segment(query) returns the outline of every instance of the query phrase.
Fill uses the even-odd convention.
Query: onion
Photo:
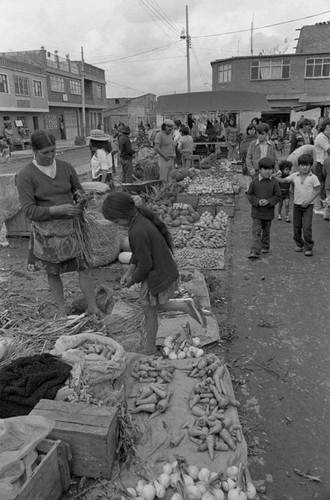
[[[247,483],[247,487],[246,491],[247,499],[250,500],[254,500],[257,494],[256,489],[254,485],[251,481],[248,481]]]
[[[199,348],[198,347],[195,353],[195,357],[197,358],[203,356],[204,352],[204,350]]]
[[[200,481],[196,483],[197,488],[198,487],[202,494],[204,494],[207,490],[205,482]]]
[[[166,488],[168,488],[170,484],[170,475],[166,473],[162,473],[158,478],[158,482]]]
[[[199,346],[201,342],[199,337],[194,337],[192,340],[192,342],[193,346],[197,347]]]
[[[143,488],[147,483],[143,480],[141,479],[139,480],[138,480],[136,488],[135,488],[138,495],[141,496]]]
[[[194,481],[197,480],[199,471],[199,468],[197,466],[193,465],[189,465],[187,468],[187,473]]]
[[[198,487],[194,485],[189,485],[185,487],[185,491],[187,500],[201,500],[202,495]]]
[[[172,472],[172,465],[169,463],[165,463],[163,466],[163,473],[170,475]]]
[[[137,497],[137,493],[135,489],[131,487],[129,487],[128,486],[127,491],[131,496],[136,497]]]
[[[177,356],[178,359],[185,359],[186,357],[186,352],[182,351],[180,351]]]
[[[163,352],[165,356],[168,356],[169,355],[171,351],[170,347],[166,346],[164,347],[163,348]]]
[[[143,500],[154,500],[154,499],[156,495],[156,491],[153,485],[151,484],[147,484],[143,487],[141,497],[142,495]]]
[[[171,500],[184,500],[182,496],[180,496],[182,495],[178,493],[174,493],[174,494],[171,498]]]
[[[202,499],[200,500],[215,500],[214,496],[210,491],[206,491],[202,496]]]
[[[168,357],[170,360],[174,360],[178,359],[178,357],[176,353],[174,352],[170,352],[168,356]]]
[[[165,338],[163,345],[166,347],[172,348],[173,346],[173,337],[171,336],[169,336]]]
[[[210,472],[209,469],[205,468],[202,468],[199,473],[198,475],[198,479],[201,481],[208,482],[210,476]]]
[[[163,499],[165,496],[166,491],[164,485],[160,484],[157,480],[154,480],[154,485],[157,499]]]
[[[227,477],[236,481],[237,480],[238,472],[238,467],[234,466],[229,466],[226,471]]]
[[[221,489],[217,488],[215,489],[213,489],[213,493],[215,500],[225,500],[225,496],[223,491]]]
[[[247,496],[245,492],[240,488],[232,488],[228,493],[228,500],[247,500]]]
[[[176,484],[180,479],[180,474],[179,472],[175,472],[170,475],[170,484],[172,488],[175,488]]]
[[[177,472],[178,464],[178,463],[179,462],[175,461],[171,463],[172,471],[173,472]]]
[[[184,483],[185,485],[194,484],[194,480],[190,475],[184,474],[183,473],[183,477]]]
[[[210,480],[211,480],[218,476],[218,473],[214,472],[211,472],[210,476]]]

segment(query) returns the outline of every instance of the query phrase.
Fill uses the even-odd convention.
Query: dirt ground
[[[237,399],[241,402],[240,415],[249,451],[249,469],[254,481],[265,488],[265,493],[259,494],[260,500],[330,500],[330,429],[329,425],[330,403],[330,365],[329,304],[330,300],[328,254],[330,227],[320,216],[315,216],[313,224],[315,247],[314,257],[309,258],[295,252],[292,237],[292,225],[274,220],[271,232],[271,252],[257,261],[248,260],[251,231],[250,209],[243,190],[237,197],[235,215],[231,222],[229,242],[226,254],[226,270],[204,272],[209,289],[212,307],[220,325],[221,341],[208,349],[226,357]],[[38,298],[41,318],[55,311],[45,278],[27,278],[25,271],[27,238],[9,238],[9,247],[0,247],[0,283],[3,293],[22,293],[28,307],[34,307]],[[121,266],[116,264],[107,268],[95,269],[92,273],[95,282],[117,286],[121,273]],[[69,301],[75,297],[76,283],[70,279],[67,295]]]

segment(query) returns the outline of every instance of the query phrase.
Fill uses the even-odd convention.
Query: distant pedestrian
[[[181,155],[182,167],[188,169],[192,166],[192,157],[194,149],[194,144],[192,136],[189,133],[189,127],[181,127],[181,136],[178,142],[178,150]]]
[[[296,149],[304,145],[314,145],[313,135],[311,131],[312,125],[311,121],[308,119],[304,119],[299,122],[297,128],[299,129],[292,135],[291,139],[290,154]]]
[[[247,190],[251,181],[248,170],[246,160],[248,148],[252,141],[256,140],[257,136],[256,131],[256,126],[251,123],[250,123],[247,128],[246,130],[246,134],[241,141],[239,150],[241,162],[242,162],[242,173],[246,180],[246,190]]]
[[[328,117],[323,120],[318,129],[318,134],[315,139],[314,143],[316,158],[316,163],[314,169],[314,173],[318,178],[321,184],[320,195],[315,200],[315,207],[314,213],[324,215],[324,212],[322,208],[322,202],[321,200],[325,198],[324,182],[323,169],[324,160],[330,155],[330,118]]]
[[[112,158],[111,154],[112,148],[110,141],[110,136],[106,134],[100,129],[93,129],[87,139],[90,139],[91,162],[92,181],[96,181],[105,183],[112,187],[113,187],[113,180],[112,176],[113,172],[112,163]]]
[[[251,206],[252,228],[252,240],[251,251],[248,259],[255,260],[260,257],[260,252],[265,254],[269,252],[270,246],[270,233],[271,223],[274,218],[275,210],[275,206],[281,198],[281,192],[279,184],[274,176],[275,161],[271,158],[263,157],[259,163],[258,174],[252,181],[248,189],[247,196]]]
[[[280,173],[276,173],[277,179],[280,184],[289,182],[294,185],[293,229],[293,238],[296,245],[295,252],[301,252],[305,249],[305,256],[312,256],[314,243],[312,236],[312,229],[313,207],[314,201],[320,191],[320,182],[317,176],[312,173],[313,156],[305,154],[298,158],[299,171],[291,174],[284,179],[279,178]]]
[[[174,124],[175,124],[173,132],[173,137],[175,144],[175,163],[176,167],[180,167],[182,164],[181,154],[179,150],[178,149],[178,144],[179,140],[181,137],[181,130],[182,124],[181,120],[174,120]],[[189,132],[189,127],[188,129],[188,134]]]
[[[175,151],[175,143],[173,137],[174,122],[169,119],[165,119],[161,127],[161,131],[157,133],[155,140],[155,144],[154,148],[159,156],[158,160],[159,172],[159,178],[165,185],[171,182],[174,165]]]
[[[284,205],[285,217],[285,222],[290,223],[291,221],[289,216],[290,202],[290,186],[291,186],[290,182],[284,182],[280,184],[281,194],[281,198],[278,205],[278,213],[277,220],[282,220],[282,209]],[[279,163],[279,171],[281,171],[281,179],[284,179],[290,175],[292,166],[291,162],[287,161],[283,161]]]
[[[129,137],[131,130],[129,126],[126,125],[121,128],[121,134],[119,134],[118,142],[118,146],[120,154],[120,164],[122,171],[122,183],[133,183],[133,158],[134,152],[131,141],[130,141]]]
[[[257,135],[257,139],[251,142],[247,152],[246,161],[247,166],[249,175],[253,178],[259,171],[259,163],[260,159],[267,157],[273,159],[276,165],[277,159],[275,145],[270,141],[268,136],[269,128],[268,124],[262,123],[256,126]]]
[[[226,137],[227,147],[228,151],[227,158],[229,161],[237,163],[238,153],[238,148],[239,144],[238,135],[239,131],[233,118],[230,118],[228,127],[226,129]]]

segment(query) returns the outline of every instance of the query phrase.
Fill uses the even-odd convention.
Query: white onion
[[[248,481],[247,484],[247,488],[246,492],[247,498],[249,500],[254,500],[257,494],[256,489],[254,485],[251,481]]]
[[[172,351],[172,352],[169,353],[168,358],[171,360],[176,360],[178,357],[176,353]]]
[[[198,487],[194,485],[189,485],[185,487],[185,491],[187,499],[188,500],[201,500],[201,497],[202,495]]]
[[[189,465],[187,468],[187,472],[188,474],[194,481],[197,480],[199,471],[199,468],[197,466],[193,465]]]
[[[197,348],[195,355],[196,358],[201,357],[203,356],[204,352],[204,350],[199,348]]]
[[[165,496],[166,491],[164,485],[160,484],[157,480],[154,480],[154,485],[157,499],[163,499]]]
[[[163,466],[163,473],[170,475],[172,472],[172,465],[169,463],[165,463]]]
[[[170,484],[172,488],[175,488],[176,483],[180,480],[180,473],[176,472],[170,475]]]
[[[229,466],[226,471],[227,477],[236,481],[237,479],[238,471],[238,467],[233,465],[234,466]]]
[[[232,488],[228,493],[228,500],[247,500],[247,496],[244,491],[239,488]]]
[[[206,491],[202,496],[202,499],[200,500],[215,500],[214,496],[210,491]]]
[[[213,493],[215,500],[225,500],[225,496],[223,491],[221,489],[217,488],[215,489],[213,489]]]
[[[197,488],[198,487],[202,494],[204,494],[207,490],[206,485],[207,484],[201,481],[200,481],[196,483]]]
[[[232,488],[236,488],[236,481],[230,478],[228,478],[227,481],[229,490],[234,489]]]
[[[138,480],[136,488],[135,488],[138,495],[141,495],[142,494],[142,490],[145,485],[147,484],[145,480],[139,479],[141,480]]]
[[[211,472],[210,476],[210,480],[211,480],[218,476],[219,475],[215,472]]]
[[[135,489],[131,487],[128,487],[127,489],[128,493],[134,497],[137,497],[137,493]]]
[[[170,475],[166,473],[162,473],[158,478],[158,482],[164,486],[166,488],[168,488],[170,484]]]
[[[168,356],[169,355],[171,351],[170,347],[166,346],[164,347],[163,348],[163,352],[165,356]]]
[[[199,473],[198,475],[198,479],[201,481],[207,482],[208,481],[210,476],[210,472],[209,469],[205,468],[202,468]]]
[[[174,493],[174,494],[171,498],[171,500],[184,500],[182,496],[180,496],[182,495],[178,493]]]
[[[143,487],[142,492],[142,494],[141,495],[144,500],[154,500],[154,499],[156,495],[156,491],[153,485],[151,484],[147,484]]]
[[[171,464],[172,468],[172,472],[177,472],[178,463],[177,461],[173,461]]]
[[[183,478],[184,482],[185,485],[194,484],[194,480],[193,479],[190,475],[186,474],[183,474]]]
[[[182,351],[180,351],[177,356],[179,360],[180,359],[185,359],[186,357],[186,352]]]
[[[197,347],[199,346],[201,342],[199,337],[194,337],[192,340],[193,346]]]

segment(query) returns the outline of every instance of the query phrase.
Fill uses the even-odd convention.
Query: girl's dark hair
[[[287,167],[290,171],[292,168],[292,162],[285,160],[283,161],[281,161],[278,166],[282,173]]]
[[[173,243],[171,235],[166,226],[159,218],[157,215],[148,209],[143,207],[137,207],[131,195],[125,192],[111,192],[103,202],[102,213],[105,218],[109,220],[113,220],[121,218],[132,220],[137,210],[138,211],[152,222],[160,232],[164,238],[167,245],[173,254]]]
[[[253,128],[256,132],[256,125],[255,125],[252,123],[251,123],[247,126],[246,131],[247,135],[249,130],[253,130]]]
[[[110,141],[99,141],[91,139],[90,142],[90,149],[95,151],[98,149],[103,149],[108,153],[110,153],[112,151],[112,147]]]
[[[190,131],[188,127],[184,126],[182,126],[180,130],[182,135],[189,135]]]
[[[33,132],[31,136],[31,146],[33,150],[41,150],[47,147],[51,146],[56,145],[56,139],[54,135],[44,130],[38,130],[34,132]]]
[[[260,119],[258,117],[254,117],[251,121],[251,124],[254,120],[256,123],[257,126],[260,122]]]
[[[175,125],[178,127],[180,127],[182,124],[181,120],[177,120],[179,119],[175,120],[174,121]]]

